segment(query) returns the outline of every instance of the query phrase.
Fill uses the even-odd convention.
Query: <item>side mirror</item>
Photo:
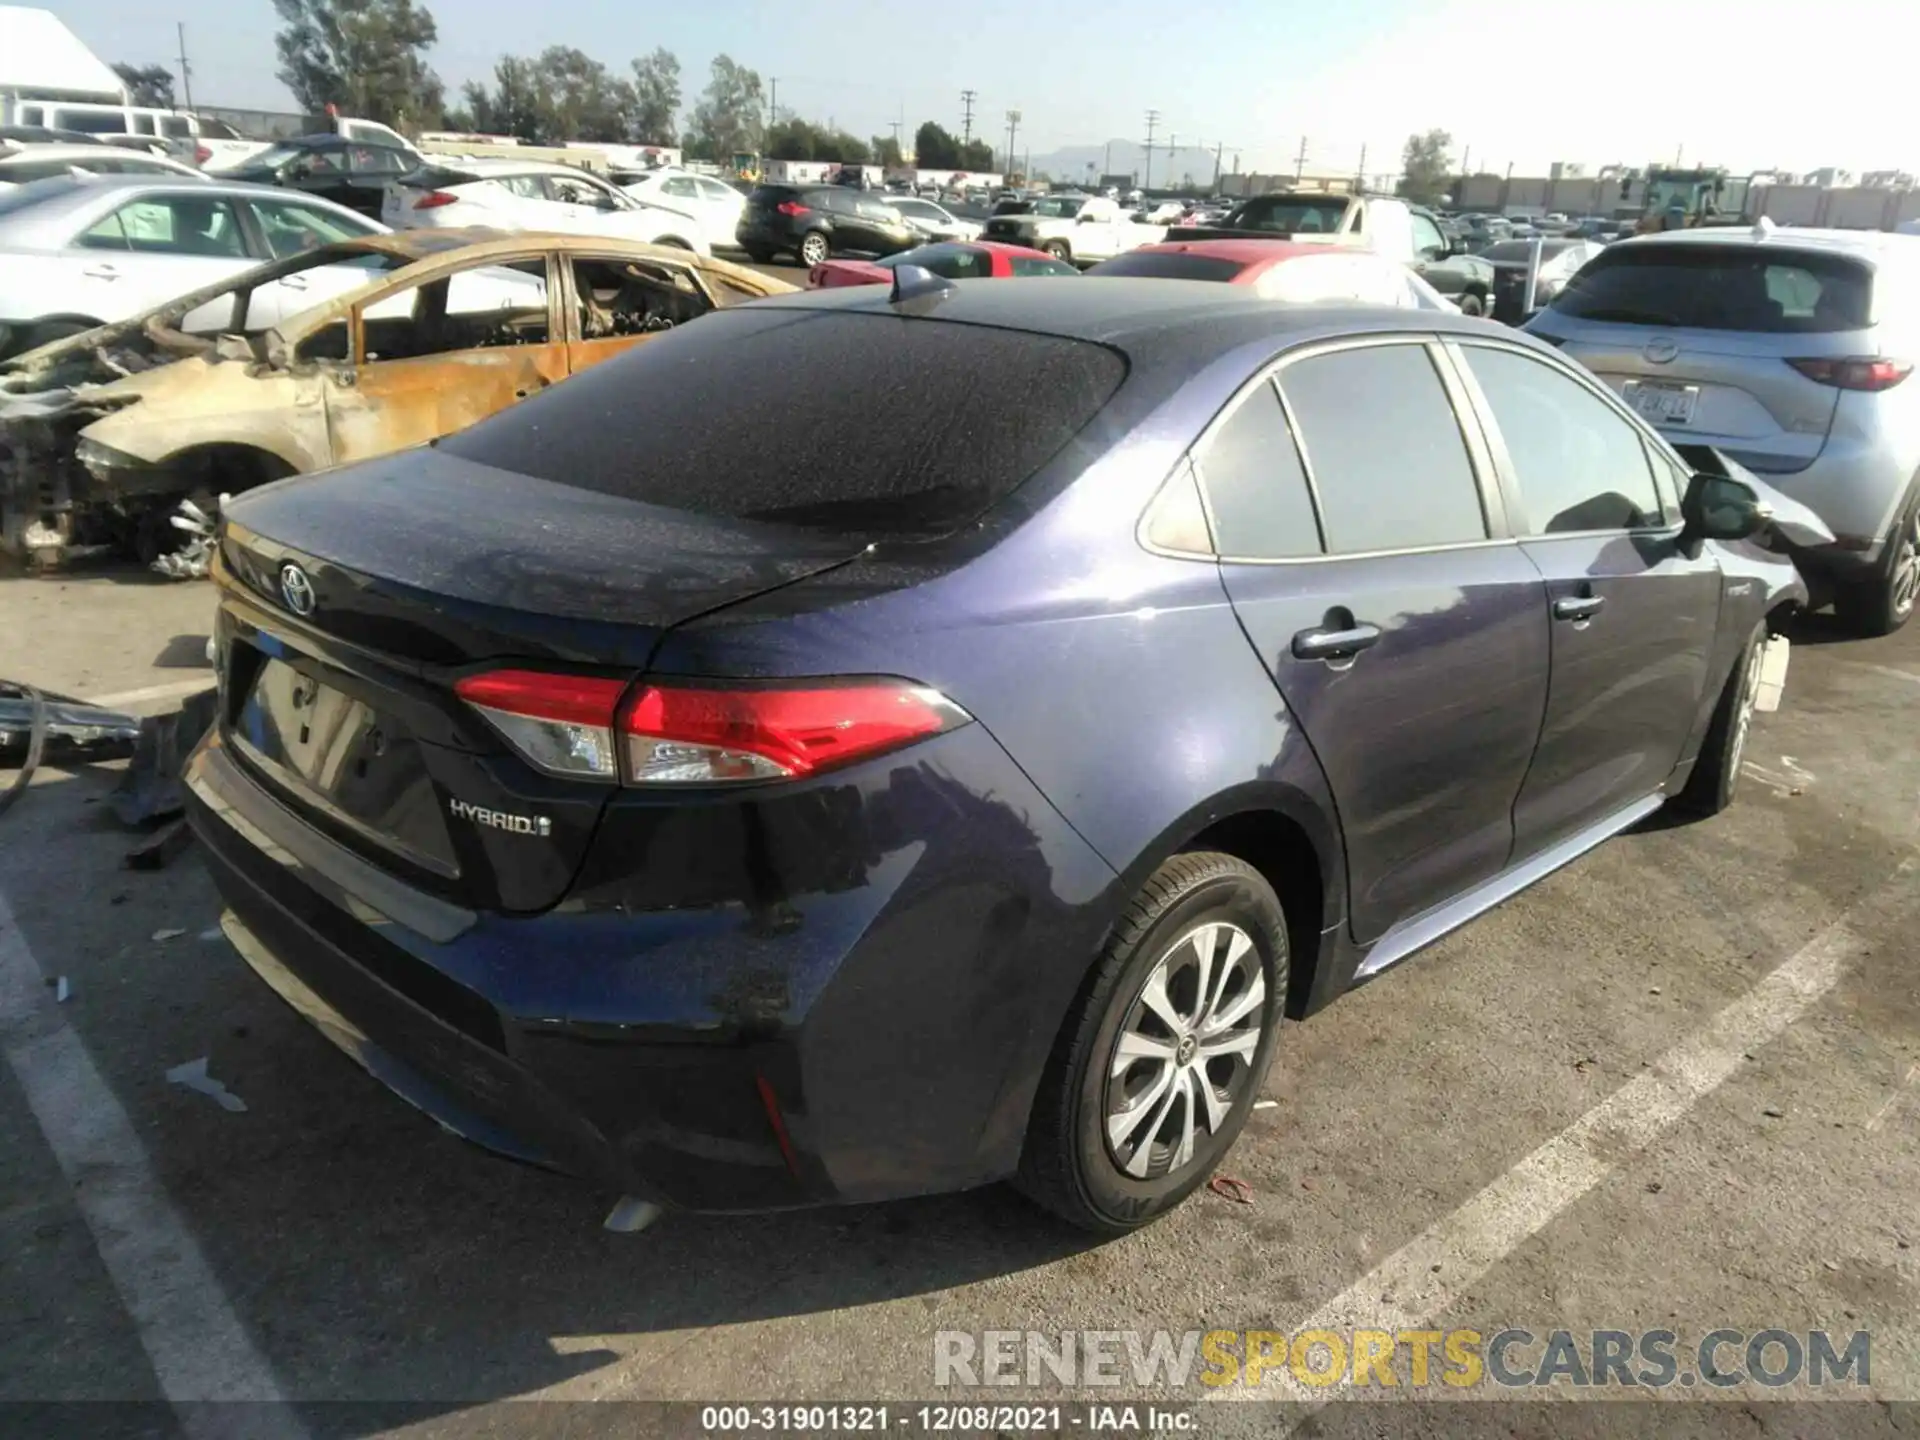
[[[1682,500],[1683,540],[1735,540],[1747,538],[1762,528],[1772,516],[1751,487],[1736,479],[1707,473],[1695,473]]]

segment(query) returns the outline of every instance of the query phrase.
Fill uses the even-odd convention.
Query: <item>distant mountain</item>
[[[1071,146],[1030,157],[1033,174],[1050,176],[1055,182],[1091,183],[1104,173],[1129,174],[1147,180],[1145,147],[1137,142],[1117,139],[1108,146]],[[1150,182],[1155,189],[1190,184],[1203,188],[1212,185],[1215,167],[1214,151],[1182,145],[1170,155],[1164,147],[1156,145],[1151,158]],[[1221,162],[1229,173],[1232,168],[1231,156]]]

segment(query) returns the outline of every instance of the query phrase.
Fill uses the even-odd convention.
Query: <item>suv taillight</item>
[[[1792,359],[1785,362],[1804,376],[1819,383],[1855,391],[1876,392],[1888,390],[1904,381],[1913,370],[1912,362],[1868,357],[1833,359],[1824,358]]]
[[[454,687],[527,761],[551,773],[636,786],[717,784],[799,778],[894,749],[969,723],[970,715],[935,690],[894,678],[831,679],[753,688],[680,682],[642,685],[622,704],[628,681],[536,671],[501,670],[464,677]]]
[[[414,201],[412,207],[415,211],[442,207],[456,202],[460,197],[445,191],[436,190],[423,195]]]
[[[775,208],[778,214],[790,217],[797,217],[809,213],[809,207],[799,202],[790,200],[779,203]]]
[[[203,165],[212,158],[213,152],[206,145],[196,145],[194,155],[195,163]]]

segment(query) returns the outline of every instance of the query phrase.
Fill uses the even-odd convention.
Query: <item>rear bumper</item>
[[[585,894],[540,917],[513,919],[467,911],[404,886],[312,828],[255,782],[215,733],[188,765],[188,814],[229,912],[222,924],[246,963],[324,1035],[398,1095],[457,1133],[497,1152],[679,1208],[716,1211],[762,1210],[960,1189],[1005,1176],[1016,1165],[1033,1088],[1065,1010],[1096,947],[1111,874],[1060,821],[997,879],[986,853],[1006,843],[984,825],[919,835],[869,869],[861,885],[842,873],[826,893],[797,894],[758,914],[701,902],[647,914]],[[1018,792],[1021,777],[978,725],[928,743],[949,753],[891,773],[925,772]],[[1028,815],[1058,819],[1030,788]]]

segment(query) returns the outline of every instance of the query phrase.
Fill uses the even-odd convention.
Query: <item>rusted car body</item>
[[[0,367],[0,542],[16,557],[47,566],[79,545],[116,545],[149,559],[178,543],[167,519],[180,498],[209,498],[281,477],[368,458],[445,435],[666,330],[719,308],[795,288],[753,271],[677,249],[587,236],[435,230],[369,236],[274,262],[140,316],[44,346]],[[369,280],[270,329],[249,332],[245,319],[251,293],[265,285],[312,285],[325,266],[364,268]],[[218,333],[189,334],[182,322],[230,302],[227,323]]]

